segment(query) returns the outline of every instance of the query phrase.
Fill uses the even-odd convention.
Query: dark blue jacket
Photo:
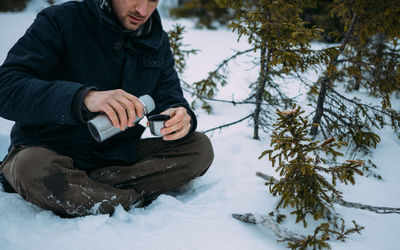
[[[143,126],[135,126],[101,143],[97,143],[90,135],[82,114],[82,103],[85,92],[91,87],[101,91],[115,89],[122,89],[138,97],[144,94],[150,94],[156,102],[156,109],[153,113],[159,113],[171,107],[182,106],[187,108],[192,118],[192,132],[196,126],[196,118],[183,96],[170,48],[167,34],[163,31],[158,11],[153,12],[150,33],[139,37],[134,36],[115,21],[115,17],[101,11],[96,0],[86,0],[82,2],[70,2],[48,8],[40,12],[32,25],[10,51],[4,63],[0,68],[0,116],[15,121],[11,134],[11,148],[20,145],[30,146],[39,145],[73,158],[75,166],[81,169],[92,169],[95,161],[109,162],[111,164],[133,164],[136,160],[136,144],[144,130]]]

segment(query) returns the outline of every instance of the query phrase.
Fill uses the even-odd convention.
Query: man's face
[[[113,9],[117,17],[121,23],[126,29],[131,30],[138,30],[149,18],[156,8],[158,4],[159,0],[112,0]]]

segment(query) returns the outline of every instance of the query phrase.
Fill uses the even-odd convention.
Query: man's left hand
[[[168,109],[161,113],[161,114],[165,114],[170,116],[170,119],[165,122],[164,125],[165,127],[160,130],[162,131],[160,131],[162,135],[164,140],[169,141],[176,140],[182,138],[186,135],[187,135],[190,130],[191,126],[191,118],[189,114],[187,112],[186,108],[182,107],[175,107],[177,108],[172,108]]]

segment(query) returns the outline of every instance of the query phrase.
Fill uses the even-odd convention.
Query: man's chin
[[[135,24],[130,22],[127,22],[123,23],[124,28],[128,29],[126,30],[136,31],[143,25],[141,24]]]
[[[133,25],[126,27],[125,28],[131,31],[136,31],[142,26],[131,26]]]

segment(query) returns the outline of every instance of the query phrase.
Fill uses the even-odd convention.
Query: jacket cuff
[[[91,119],[95,117],[94,113],[90,112],[84,104],[84,99],[89,91],[93,90],[97,90],[96,87],[92,86],[90,87],[82,87],[75,95],[72,102],[72,107],[73,117],[79,122],[84,123]]]

